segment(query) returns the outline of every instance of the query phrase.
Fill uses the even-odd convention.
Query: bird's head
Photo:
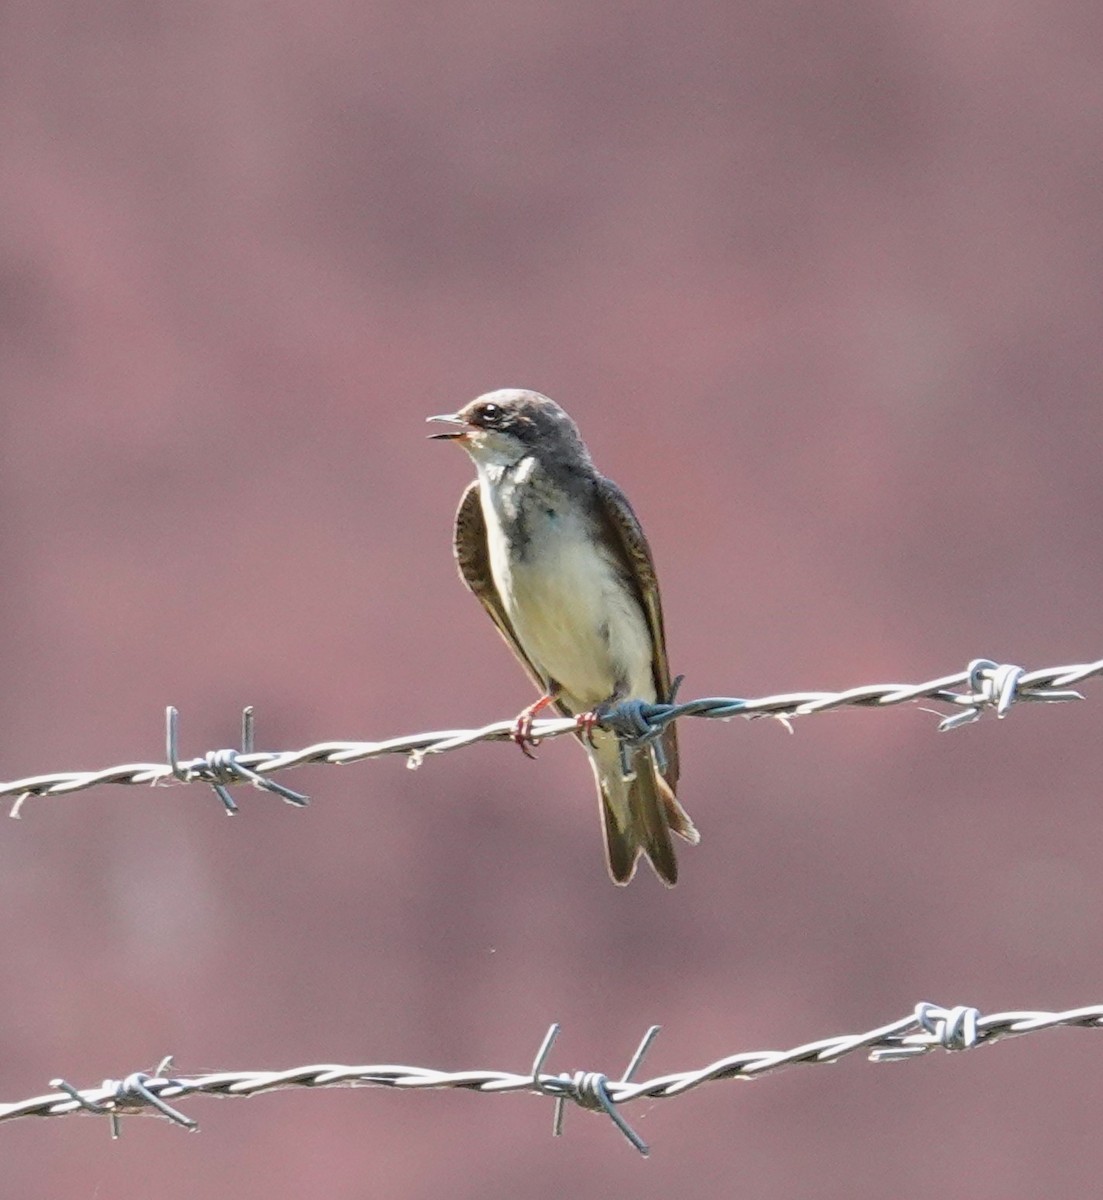
[[[435,439],[457,441],[476,462],[492,466],[510,467],[532,453],[562,451],[577,455],[586,453],[577,428],[569,416],[552,399],[531,390],[508,388],[487,393],[470,402],[454,414],[429,417],[428,421],[453,423],[461,428],[430,436]]]

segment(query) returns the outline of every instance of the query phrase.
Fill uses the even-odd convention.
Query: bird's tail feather
[[[633,876],[638,858],[643,853],[658,876],[669,887],[677,882],[678,868],[670,834],[674,832],[692,844],[699,842],[697,830],[657,768],[651,747],[642,747],[635,751],[632,760],[632,774],[623,776],[619,748],[615,735],[597,732],[591,758],[600,793],[608,866],[614,882],[626,885]]]

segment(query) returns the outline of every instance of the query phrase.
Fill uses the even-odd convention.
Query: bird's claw
[[[546,694],[522,711],[515,720],[511,736],[512,740],[518,745],[527,758],[535,759],[536,755],[531,752],[528,747],[538,745],[539,739],[533,736],[532,729],[535,716],[555,701],[555,694]]]
[[[594,740],[594,730],[600,722],[601,714],[599,710],[592,710],[579,714],[576,718],[577,726],[581,736],[592,748],[596,748]]]
[[[528,747],[538,745],[538,740],[532,736],[533,714],[532,709],[526,709],[517,717],[511,734],[511,738],[526,757],[533,760],[537,757]]]

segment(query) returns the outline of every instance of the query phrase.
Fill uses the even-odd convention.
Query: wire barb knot
[[[578,1106],[591,1111],[603,1111],[611,1101],[607,1089],[608,1077],[600,1072],[577,1071],[571,1077],[559,1076],[570,1088],[570,1097]]]
[[[198,1123],[165,1102],[156,1092],[168,1088],[182,1088],[180,1081],[160,1077],[160,1073],[153,1075],[142,1072],[136,1072],[115,1083],[114,1105],[117,1113],[137,1113],[151,1107],[176,1124],[191,1131],[198,1130]]]
[[[629,698],[611,705],[600,713],[600,725],[617,734],[620,738],[633,743],[644,743],[658,737],[669,722],[672,706],[668,704],[658,704],[635,698]]]
[[[277,795],[289,803],[302,808],[309,803],[309,798],[261,774],[241,760],[242,755],[255,755],[254,742],[255,721],[253,706],[247,706],[242,713],[242,751],[227,748],[209,751],[201,758],[182,763],[179,758],[179,712],[173,705],[166,708],[166,751],[171,774],[177,780],[184,783],[199,781],[209,784],[223,805],[227,815],[235,815],[239,810],[228,789],[230,785],[244,782]]]
[[[639,744],[654,740],[660,736],[672,720],[686,711],[686,706],[679,707],[675,703],[676,695],[684,680],[684,675],[678,675],[673,679],[668,696],[664,701],[650,702],[637,698],[626,698],[608,705],[601,710],[600,724],[632,743]]]
[[[172,1061],[171,1054],[163,1059],[152,1075],[145,1072],[134,1072],[120,1080],[105,1080],[98,1091],[106,1094],[104,1099],[93,1099],[62,1078],[50,1080],[50,1085],[65,1094],[83,1110],[98,1115],[106,1115],[110,1119],[112,1138],[117,1139],[121,1134],[121,1115],[139,1113],[149,1108],[153,1108],[174,1123],[191,1131],[198,1131],[198,1123],[165,1102],[156,1092],[170,1087],[184,1091],[184,1086],[179,1080],[163,1077]]]
[[[987,711],[994,710],[998,719],[1003,719],[1017,700],[1030,697],[1019,692],[1019,684],[1026,674],[1025,668],[1011,664],[1000,664],[990,659],[976,659],[971,661],[967,669],[969,686],[971,693],[966,699],[967,707],[960,712],[946,718],[939,725],[939,731],[947,731],[976,721]]]
[[[627,698],[610,705],[601,711],[599,724],[618,735],[622,772],[627,779],[632,773],[631,759],[633,751],[646,744],[652,744],[659,770],[665,774],[667,767],[666,752],[660,739],[669,724],[686,710],[685,706],[676,706],[674,702],[678,691],[684,679],[684,674],[674,677],[666,702],[650,702],[637,698]]]
[[[981,1015],[978,1009],[970,1006],[958,1006],[948,1010],[929,1003],[921,1003],[917,1006],[916,1019],[944,1051],[959,1051],[973,1048],[979,1041],[978,1023]]]
[[[920,1002],[916,1006],[913,1018],[891,1039],[873,1049],[869,1055],[873,1062],[901,1061],[923,1055],[937,1049],[953,1052],[971,1049],[983,1043],[984,1039],[993,1035],[981,1029],[981,1012],[974,1007],[965,1005],[948,1008],[928,1002]]]
[[[616,1101],[609,1091],[610,1078],[602,1072],[578,1071],[572,1074],[563,1073],[549,1077],[542,1074],[543,1068],[560,1028],[558,1024],[553,1024],[541,1045],[533,1065],[532,1082],[537,1091],[554,1098],[553,1136],[562,1136],[565,1101],[570,1100],[585,1110],[604,1112],[635,1149],[646,1158],[650,1152],[650,1147],[631,1127],[616,1108]],[[661,1027],[655,1025],[648,1030],[617,1084],[627,1084]]]
[[[642,1144],[614,1107],[614,1102],[608,1091],[608,1076],[600,1072],[577,1071],[573,1074],[562,1073],[549,1079],[537,1080],[537,1087],[556,1099],[553,1123],[553,1136],[562,1136],[565,1106],[568,1098],[584,1110],[607,1113],[638,1150]],[[642,1152],[647,1154],[647,1147]]]

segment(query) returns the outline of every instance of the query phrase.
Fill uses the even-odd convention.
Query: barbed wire
[[[655,741],[670,722],[687,716],[718,719],[774,717],[789,726],[793,719],[847,707],[884,708],[926,699],[957,709],[939,722],[941,732],[974,722],[988,711],[1003,719],[1017,701],[1065,702],[1085,698],[1070,686],[1103,673],[1103,660],[1033,670],[988,659],[975,659],[964,670],[918,684],[873,684],[835,692],[809,691],[754,698],[714,697],[679,703],[652,703],[631,699],[601,709],[598,725],[617,732],[627,744]],[[292,805],[305,805],[309,798],[269,778],[275,772],[310,764],[342,764],[394,754],[406,755],[409,767],[419,767],[426,758],[482,742],[516,740],[517,719],[501,721],[478,728],[419,733],[380,741],[329,741],[295,751],[259,752],[254,747],[254,709],[243,710],[242,749],[219,749],[182,762],[178,753],[179,718],[175,707],[166,712],[166,763],[132,763],[100,770],[53,773],[0,784],[0,796],[16,797],[10,815],[17,817],[24,802],[32,796],[57,796],[105,784],[152,785],[201,782],[212,787],[231,816],[238,809],[227,787],[244,782],[274,793]],[[532,721],[531,740],[537,742],[586,728],[581,718],[557,718]]]
[[[547,1096],[555,1101],[553,1134],[560,1136],[566,1103],[606,1114],[630,1143],[644,1156],[650,1149],[618,1111],[618,1106],[637,1100],[671,1098],[713,1081],[755,1078],[797,1064],[826,1064],[863,1050],[873,1062],[904,1061],[937,1050],[958,1052],[996,1041],[1058,1027],[1099,1028],[1103,1025],[1103,1004],[1059,1012],[1015,1011],[984,1016],[970,1005],[946,1008],[924,1001],[903,1018],[861,1034],[829,1037],[784,1051],[754,1051],[731,1055],[705,1066],[633,1083],[632,1077],[661,1027],[651,1026],[619,1079],[598,1071],[549,1074],[543,1070],[560,1027],[553,1024],[541,1044],[530,1071],[524,1073],[490,1070],[448,1071],[401,1065],[356,1066],[321,1064],[276,1071],[227,1071],[191,1076],[168,1076],[172,1057],[164,1059],[152,1073],[135,1072],[119,1080],[106,1080],[97,1087],[79,1089],[64,1079],[50,1080],[53,1092],[16,1103],[0,1104],[0,1121],[26,1117],[56,1117],[81,1112],[110,1117],[112,1134],[118,1137],[122,1115],[158,1114],[191,1131],[198,1130],[198,1123],[171,1105],[169,1101],[198,1094],[239,1098],[287,1088],[374,1087],[409,1089],[455,1088],[486,1093],[528,1092]]]

